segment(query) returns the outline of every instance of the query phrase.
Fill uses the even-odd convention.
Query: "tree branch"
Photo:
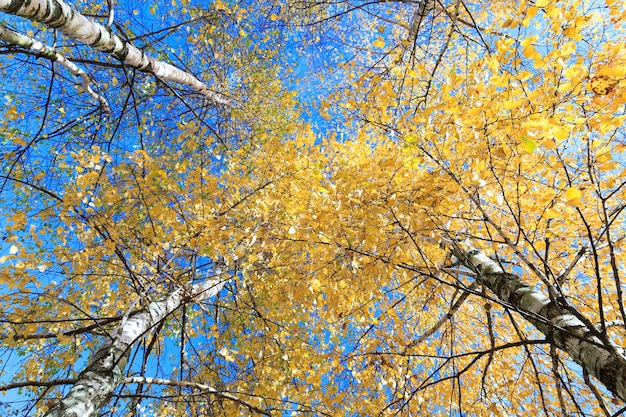
[[[269,412],[250,403],[228,392],[218,390],[208,385],[193,382],[147,377],[128,377],[123,380],[123,382],[128,384],[132,383],[137,384],[153,384],[166,385],[185,388],[190,388],[203,391],[236,402],[246,407],[252,411],[268,416],[272,416]]]
[[[0,386],[0,392],[7,391],[13,389],[21,388],[26,387],[51,387],[59,385],[63,385],[74,384],[76,381],[76,379],[57,379],[59,380],[47,381],[26,381],[11,383]]]
[[[36,40],[0,25],[0,39],[5,41],[13,45],[29,49],[33,51],[38,55],[59,63],[73,74],[82,79],[81,85],[86,92],[92,97],[99,102],[103,110],[106,114],[110,114],[111,110],[107,100],[101,95],[92,90],[90,77],[81,69],[71,61],[60,54],[53,48],[47,46]]]
[[[578,317],[557,302],[551,300],[515,275],[506,272],[482,251],[467,244],[461,244],[445,238],[441,244],[450,248],[461,264],[479,273],[478,281],[483,283],[502,300],[515,306],[521,311],[532,313],[525,318],[550,339],[555,346],[565,351],[587,372],[603,383],[607,389],[623,400],[626,400],[626,359],[622,349],[610,343],[606,343],[596,336],[597,330],[588,326]],[[533,317],[535,315],[545,318],[548,323]]]
[[[128,65],[141,71],[151,73],[161,80],[175,82],[188,86],[217,104],[234,107],[234,102],[223,95],[212,90],[208,86],[193,75],[174,66],[149,56],[130,43],[112,33],[110,29],[91,20],[72,8],[62,0],[32,0],[27,2],[22,0],[0,0],[0,11],[29,19],[59,30],[69,37],[79,41],[111,55]]]
[[[95,353],[66,396],[46,413],[45,417],[54,417],[73,416],[90,417],[95,416],[99,409],[108,399],[112,393],[123,380],[123,375],[133,345],[145,335],[152,328],[163,320],[176,309],[188,302],[197,302],[216,295],[224,285],[225,281],[209,280],[202,283],[179,288],[162,300],[152,302],[145,308],[131,315],[112,333],[113,337],[102,345]]]

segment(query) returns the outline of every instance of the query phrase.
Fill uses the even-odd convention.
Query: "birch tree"
[[[44,44],[33,39],[50,39],[50,32],[20,33],[22,21],[12,21],[3,32],[5,52],[29,58],[32,54],[63,64],[100,98],[108,103],[111,111],[108,118],[79,113],[84,109],[54,96],[70,90],[75,81],[64,84],[64,74],[45,60],[40,69],[30,61],[33,86],[42,80],[50,90],[42,106],[19,107],[33,91],[22,82],[13,94],[8,83],[3,125],[2,204],[22,207],[3,222],[3,238],[8,246],[2,255],[3,283],[9,286],[3,300],[3,355],[18,352],[24,360],[8,361],[11,368],[2,378],[3,390],[30,392],[32,403],[3,403],[5,414],[100,415],[118,410],[161,413],[241,409],[268,415],[259,397],[246,397],[245,378],[234,377],[243,371],[230,366],[235,357],[230,352],[237,339],[226,335],[236,315],[225,314],[213,296],[217,291],[199,294],[208,284],[203,277],[215,275],[215,262],[222,258],[229,264],[228,274],[236,273],[236,256],[228,232],[228,208],[241,197],[224,188],[222,197],[213,199],[226,150],[239,142],[242,133],[282,130],[281,123],[290,118],[288,107],[280,114],[263,114],[264,126],[254,110],[275,108],[274,101],[293,106],[281,93],[281,87],[274,77],[273,55],[262,48],[225,55],[263,32],[244,37],[238,32],[251,21],[239,12],[217,7],[202,15],[203,9],[181,12],[188,20],[179,26],[202,31],[194,58],[200,61],[205,47],[210,44],[215,80],[225,73],[237,80],[243,70],[247,78],[237,84],[238,97],[246,100],[246,110],[216,105],[160,83],[166,79],[141,78],[132,72],[130,55],[140,53],[147,70],[164,69],[169,76],[174,66],[150,59],[123,40],[127,60],[120,65],[92,52],[93,58],[73,46],[73,32],[69,30],[70,45]],[[223,223],[214,230],[198,224],[195,233],[175,239],[177,224],[187,230],[199,219],[203,199],[207,216],[222,212]],[[108,29],[73,11],[69,26],[82,19],[81,29],[119,31],[120,25]],[[237,12],[237,21],[217,35],[212,33],[216,11],[226,20]],[[217,256],[205,237],[210,233],[223,243]],[[244,67],[257,59],[268,59],[262,71]],[[176,400],[151,405],[150,396],[172,397]],[[20,78],[8,58],[6,76]],[[37,238],[31,241],[21,230],[31,225]],[[187,156],[154,161],[155,154]],[[187,191],[195,196],[184,209]],[[226,391],[236,386],[245,396]],[[120,342],[118,334],[134,333]],[[247,369],[248,380],[255,381],[254,373]],[[40,122],[40,131],[33,131],[33,122]],[[36,77],[50,67],[49,76]],[[221,333],[228,343],[216,342]],[[111,35],[110,41],[119,43],[121,38]],[[158,141],[150,139],[162,131]]]
[[[21,0],[13,1],[8,0],[0,2],[0,11],[17,15],[36,22],[40,22],[50,27],[57,29],[69,37],[94,48],[108,53],[128,65],[141,71],[150,72],[163,81],[176,82],[187,86],[218,104],[232,106],[234,102],[223,95],[213,91],[193,75],[174,66],[151,57],[145,54],[130,43],[125,41],[104,26],[90,20],[64,2],[56,0],[48,1],[48,0],[25,2]]]
[[[202,63],[218,45],[214,33],[239,34],[232,56],[261,47],[266,67],[243,66],[241,90],[250,100],[242,107],[208,109],[211,117],[185,117],[179,103],[151,95],[140,115],[173,122],[126,124],[130,140],[123,150],[102,146],[60,148],[49,173],[35,171],[37,142],[2,174],[12,193],[1,195],[3,205],[23,208],[6,218],[1,274],[7,290],[2,297],[4,390],[22,388],[27,404],[8,410],[20,415],[53,412],[68,403],[114,335],[168,299],[172,309],[166,320],[155,320],[126,342],[124,371],[102,395],[95,415],[285,415],[620,415],[625,401],[623,273],[624,257],[624,107],[625,101],[624,6],[608,0],[598,7],[573,0],[557,2],[376,2],[328,3],[297,1],[274,4],[216,1],[206,8],[230,24],[208,19],[190,42]],[[230,280],[211,298],[173,302],[175,295],[206,285],[218,261],[223,261]],[[17,133],[30,130],[19,122],[23,104],[6,114],[2,132],[22,149]],[[87,62],[54,49],[79,65]],[[300,54],[298,62],[288,53],[294,47]],[[108,96],[113,114],[119,105]]]
[[[202,283],[180,288],[168,295],[165,299],[151,302],[146,308],[137,312],[128,312],[107,342],[94,353],[65,398],[51,409],[45,416],[82,416],[87,417],[96,415],[102,406],[108,402],[111,394],[122,381],[128,359],[133,346],[143,336],[158,325],[175,310],[183,306],[185,302],[194,302],[209,298],[217,294],[223,285],[224,281],[214,280],[208,280]],[[217,276],[221,275],[221,271],[217,270]]]

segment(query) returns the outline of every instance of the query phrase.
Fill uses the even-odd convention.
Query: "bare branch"
[[[574,259],[567,268],[566,268],[556,277],[556,281],[558,285],[562,285],[569,275],[573,269],[586,253],[588,248],[584,247],[579,250]]]
[[[448,312],[438,320],[439,321],[418,338],[414,340],[405,347],[405,351],[418,345],[428,338],[430,336],[440,329],[443,324],[452,318],[455,313],[469,296],[472,292],[467,291],[462,293],[454,304],[450,308]],[[477,287],[478,283],[474,281],[468,288],[468,290],[473,290]]]
[[[64,385],[73,384],[77,381],[74,379],[57,379],[59,380],[47,381],[25,381],[6,384],[0,386],[0,392],[26,387],[51,387],[59,385]]]
[[[203,391],[207,393],[214,394],[220,397],[231,400],[240,404],[255,412],[268,416],[272,416],[269,412],[250,403],[228,392],[218,390],[208,385],[185,381],[181,381],[166,379],[146,377],[128,377],[123,380],[123,382],[128,384],[132,383],[137,384],[151,384],[166,385],[186,388],[190,388]]]

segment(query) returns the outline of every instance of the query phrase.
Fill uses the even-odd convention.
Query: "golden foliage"
[[[58,156],[69,180],[54,197],[46,194],[43,210],[20,210],[6,217],[7,247],[1,261],[3,344],[24,354],[16,380],[50,379],[79,372],[76,356],[95,348],[126,314],[188,283],[211,275],[218,260],[228,264],[230,282],[219,299],[177,311],[158,333],[147,335],[146,358],[184,340],[188,347],[167,373],[235,392],[261,408],[316,415],[440,415],[598,414],[621,407],[607,403],[611,395],[576,367],[564,352],[553,352],[550,339],[513,308],[476,282],[476,271],[465,270],[438,242],[443,238],[468,239],[536,289],[570,307],[618,345],[623,345],[624,325],[608,326],[625,319],[620,276],[623,272],[625,179],[624,105],[626,101],[623,7],[608,1],[605,8],[585,8],[578,0],[521,2],[439,3],[430,18],[428,41],[408,46],[406,37],[414,21],[408,3],[384,15],[354,12],[351,23],[369,36],[355,36],[355,60],[333,68],[342,78],[341,87],[324,99],[312,123],[303,121],[309,108],[298,106],[299,95],[276,79],[287,73],[272,65],[265,71],[242,71],[248,103],[232,112],[220,132],[242,139],[233,146],[214,144],[206,127],[180,121],[169,139],[153,138],[145,148],[117,154],[96,146]],[[250,411],[238,403],[205,394],[203,402],[154,402],[153,415],[210,415],[236,416]],[[252,10],[220,0],[210,7],[237,22],[245,22]],[[42,196],[17,170],[14,193],[22,204]],[[211,34],[219,29],[208,22],[201,35],[190,40],[199,51],[216,41]],[[294,18],[288,6],[264,9],[272,25]],[[147,395],[182,396],[178,388],[151,389]],[[311,20],[322,13],[317,7],[306,17],[304,8],[294,10]],[[5,119],[12,121],[20,110],[9,107]],[[238,26],[233,40],[246,44]],[[149,123],[139,132],[149,137]]]

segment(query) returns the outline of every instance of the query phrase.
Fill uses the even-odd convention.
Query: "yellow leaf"
[[[221,1],[223,0],[215,0],[213,4],[214,9],[219,11],[220,10],[229,11],[229,8]]]
[[[618,81],[613,80],[608,77],[604,76],[597,76],[590,79],[588,84],[588,88],[597,95],[606,95],[610,93],[614,88]]]
[[[561,217],[561,214],[555,210],[550,208],[545,211],[545,217],[549,219],[552,218],[557,218]]]
[[[521,106],[523,102],[523,100],[508,100],[504,102],[503,105],[507,110],[511,110],[517,108]]]
[[[533,58],[539,55],[534,46],[530,45],[525,48],[524,47],[523,53],[526,58]]]
[[[566,194],[567,204],[573,206],[577,207],[581,204],[581,200],[582,194],[580,190],[576,188],[572,187],[570,187],[566,190]]]
[[[23,212],[19,211],[9,218],[9,221],[13,224],[5,229],[10,230],[16,230],[24,226],[27,220],[27,215]]]
[[[317,279],[315,278],[311,280],[310,288],[314,291],[319,291],[322,286],[321,282]]]
[[[568,37],[568,38],[575,39],[578,37],[579,32],[579,28],[578,28],[574,25],[570,25],[563,30],[564,35]]]
[[[504,28],[514,28],[518,26],[518,22],[514,19],[509,19],[505,21],[502,26]]]
[[[385,46],[385,43],[383,39],[382,38],[378,38],[373,42],[373,46],[377,48],[381,48]]]
[[[557,147],[555,141],[552,139],[547,139],[542,142],[543,146],[548,149],[556,149]]]
[[[603,149],[602,151],[597,153],[596,159],[598,163],[601,163],[606,162],[612,160],[612,155],[609,150]]]
[[[576,188],[572,187],[569,187],[566,192],[566,197],[568,200],[572,200],[583,197],[581,191]]]
[[[598,168],[599,169],[604,171],[611,170],[618,168],[621,166],[618,162],[614,161],[608,161],[610,162],[606,162],[599,165]]]

